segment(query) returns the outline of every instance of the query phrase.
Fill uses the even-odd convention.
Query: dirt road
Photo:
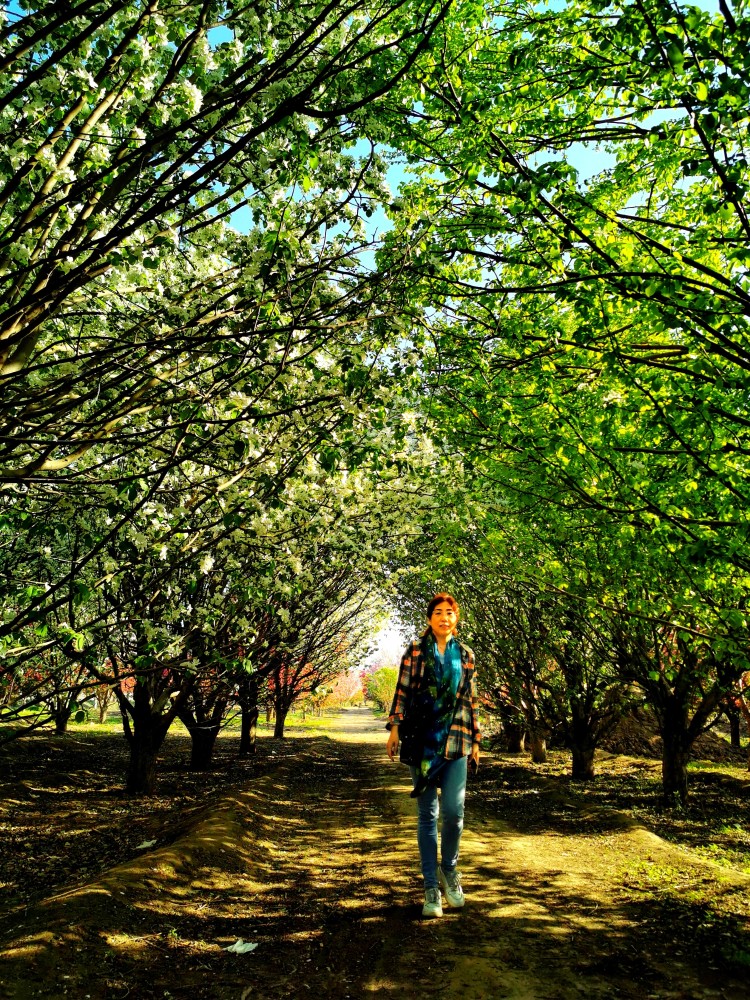
[[[669,871],[681,877],[687,894],[711,880],[729,894],[748,893],[750,878],[690,859],[685,852],[619,818],[575,814],[562,833],[558,824],[532,832],[509,827],[483,799],[481,770],[469,795],[461,864],[467,896],[466,907],[431,922],[421,919],[421,890],[412,802],[404,767],[388,764],[383,751],[385,731],[365,708],[342,713],[330,737],[295,741],[293,756],[280,744],[272,771],[243,788],[169,845],[156,848],[89,884],[31,907],[6,929],[0,955],[0,996],[9,1000],[31,997],[246,1000],[284,997],[476,1000],[601,1000],[618,997],[658,1000],[742,1000],[750,995],[750,982],[695,960],[683,928],[665,926],[664,911],[652,897],[639,905],[632,884],[638,872]],[[225,950],[239,941],[255,946],[238,955]]]

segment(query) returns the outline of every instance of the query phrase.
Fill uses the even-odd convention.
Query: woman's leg
[[[444,872],[449,873],[455,869],[458,861],[461,836],[463,828],[465,798],[467,775],[467,757],[448,761],[441,774],[441,809],[442,813],[441,836],[441,866]]]
[[[438,818],[438,798],[436,785],[432,784],[417,798],[417,838],[425,889],[438,888],[438,877],[437,872],[438,860],[437,856],[438,840],[437,832]],[[418,768],[410,767],[413,785],[415,785],[418,777]]]

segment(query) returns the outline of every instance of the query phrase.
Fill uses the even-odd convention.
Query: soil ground
[[[634,1000],[750,999],[750,881],[745,858],[721,866],[700,855],[701,845],[670,844],[619,810],[602,804],[596,789],[577,791],[569,783],[508,756],[487,755],[469,789],[461,865],[467,896],[466,907],[430,921],[422,919],[414,811],[405,769],[384,759],[384,729],[366,708],[339,714],[327,735],[261,741],[257,758],[248,764],[223,761],[224,793],[217,798],[215,774],[195,779],[180,796],[172,792],[168,767],[160,798],[132,803],[106,787],[106,768],[91,761],[92,747],[80,746],[79,773],[71,767],[71,745],[47,736],[35,743],[39,759],[8,756],[5,764],[3,836],[17,865],[0,862],[7,906],[0,922],[0,998],[66,997],[96,1000],[215,1000],[300,997],[387,1000],[555,1000],[627,998]],[[722,778],[724,796],[731,798],[747,826],[749,782]],[[628,796],[653,773],[653,762],[641,761],[623,771]],[[239,941],[255,946],[241,955],[225,950]],[[64,864],[68,853],[78,858],[77,872]],[[614,775],[621,758],[603,758]],[[55,769],[55,755],[65,756],[65,768]],[[24,846],[34,865],[21,862]]]

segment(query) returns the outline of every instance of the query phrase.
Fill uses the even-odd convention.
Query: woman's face
[[[456,611],[449,602],[445,601],[439,604],[435,607],[429,620],[429,623],[435,636],[439,639],[448,639],[453,633],[457,624],[458,616]]]

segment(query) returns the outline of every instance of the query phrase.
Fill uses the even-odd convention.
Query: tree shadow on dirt
[[[574,782],[570,777],[568,754],[550,753],[550,765],[539,767],[526,758],[496,756],[484,765],[468,794],[468,802],[473,797],[501,818],[526,831],[549,829],[565,834],[604,832],[634,824],[643,826],[672,842],[699,849],[705,856],[750,874],[750,775],[740,771],[735,775],[696,768],[690,770],[690,800],[685,809],[663,809],[660,767],[652,762],[628,758],[598,765],[598,777],[589,783]],[[711,843],[719,850],[706,850]]]
[[[436,995],[457,1000],[552,1000],[659,997],[667,1000],[748,995],[743,978],[734,977],[731,950],[741,949],[742,929],[690,894],[671,884],[654,884],[648,869],[603,900],[601,885],[572,885],[566,866],[516,870],[504,851],[509,841],[541,832],[567,839],[580,857],[623,828],[614,811],[578,812],[535,775],[530,783],[515,765],[483,767],[469,793],[468,826],[488,846],[484,855],[465,855],[466,907],[433,921],[421,919],[421,891],[413,821],[404,774],[385,770],[368,744],[296,738],[267,744],[267,768],[256,780],[222,788],[229,796],[206,811],[197,826],[95,879],[13,918],[0,961],[0,996],[12,1000],[29,996],[193,1000],[299,997],[418,1000]],[[256,946],[242,955],[224,950],[239,940]],[[514,825],[510,834],[494,823],[495,816]],[[205,797],[214,798],[216,787],[206,786]]]

